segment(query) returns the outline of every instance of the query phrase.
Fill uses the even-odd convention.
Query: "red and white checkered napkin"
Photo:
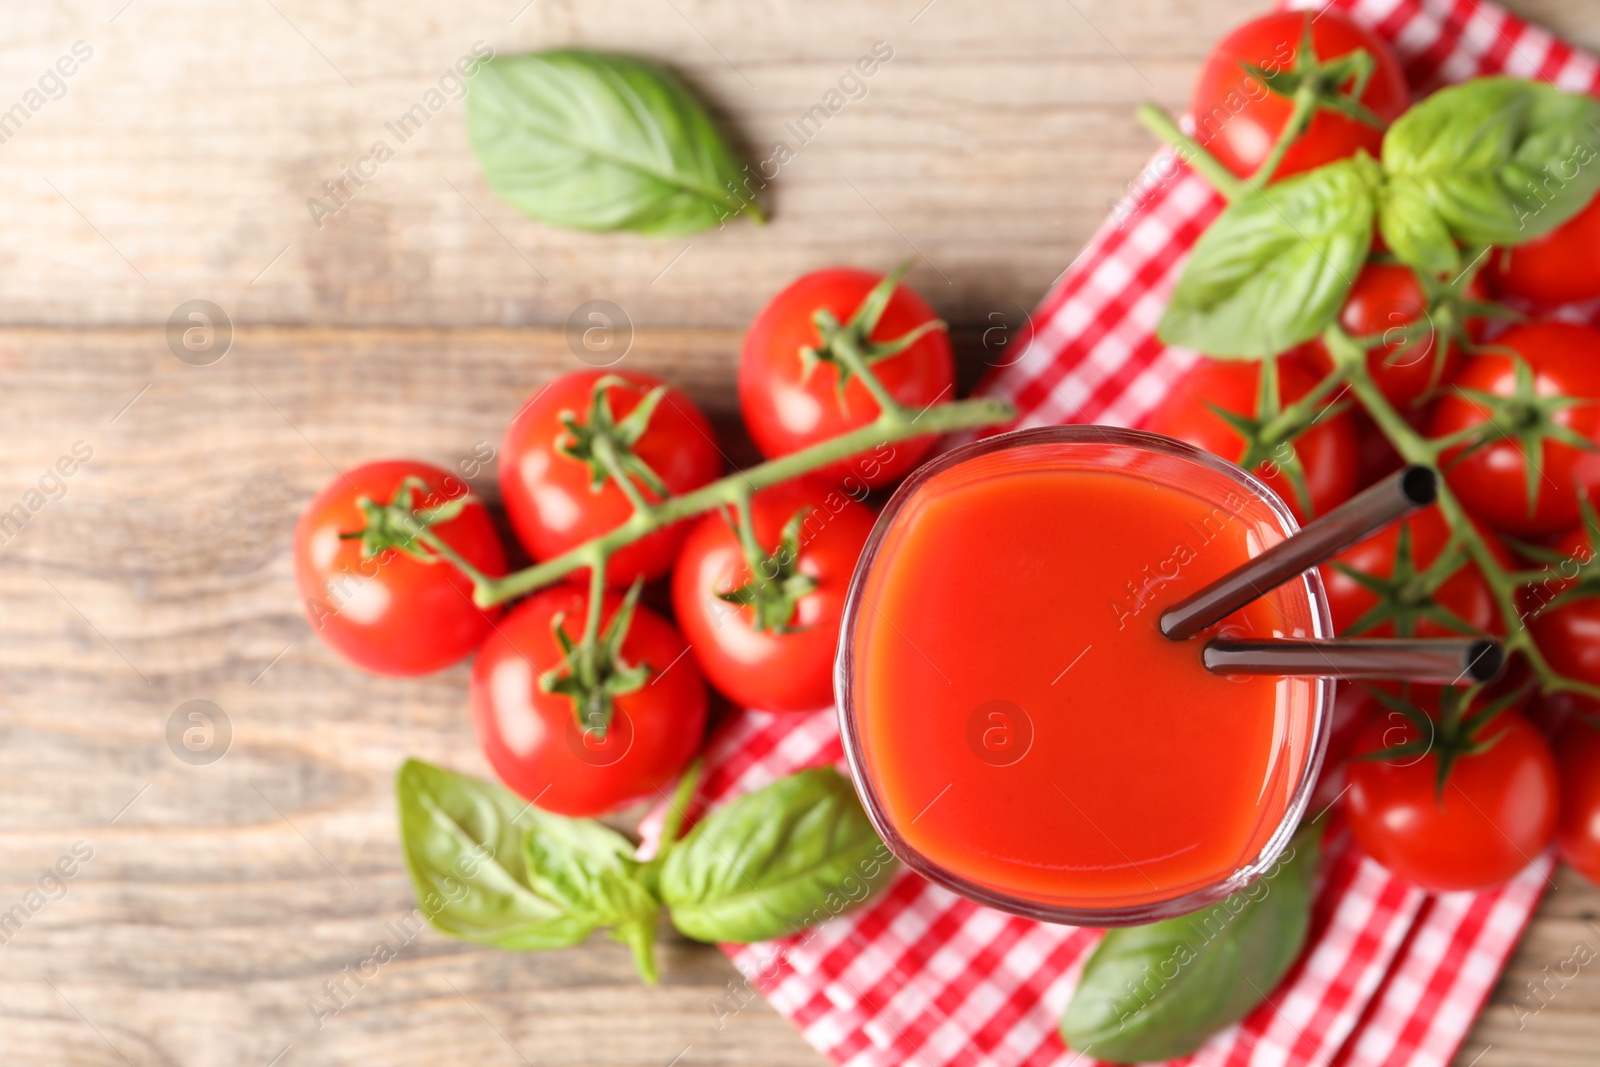
[[[1063,1046],[1055,1027],[1098,933],[1031,921],[989,911],[904,871],[875,903],[789,940],[725,948],[744,974],[828,1057],[853,1067],[1093,1064]],[[1430,896],[1389,875],[1336,828],[1329,833],[1307,953],[1267,1003],[1182,1062],[1195,1065],[1444,1065],[1458,1047],[1541,895],[1553,861],[1546,856],[1497,891]],[[1144,417],[1197,355],[1160,345],[1153,331],[1189,248],[1223,205],[1204,182],[1162,153],[1134,185],[1131,200],[1095,236],[1036,312],[1034,338],[1013,364],[995,372],[983,388],[1017,403],[1025,426],[1079,421],[1129,425]],[[1482,0],[1333,0],[1393,43],[1417,92],[1492,72],[1542,78],[1575,90],[1600,91],[1600,70],[1595,60]],[[710,749],[703,796],[714,803],[800,768],[841,759],[835,714],[830,710],[802,716],[741,713],[722,730]]]

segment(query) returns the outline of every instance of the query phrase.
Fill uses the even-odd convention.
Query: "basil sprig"
[[[1548,84],[1504,77],[1478,79],[1437,92],[1402,115],[1385,134],[1381,158],[1387,180],[1381,200],[1379,226],[1386,242],[1399,258],[1430,273],[1455,273],[1463,266],[1458,243],[1470,246],[1514,246],[1544,235],[1578,213],[1600,190],[1600,102],[1587,95],[1568,93]]]
[[[749,942],[786,936],[854,906],[874,894],[894,874],[895,862],[870,825],[850,782],[829,765],[790,775],[732,802],[701,821],[667,857],[659,886],[674,925],[689,937],[704,941]]]
[[[1202,911],[1144,926],[1113,930],[1102,939],[1087,963],[1060,1025],[1062,1036],[1069,1046],[1110,1062],[1156,1062],[1189,1055],[1216,1032],[1241,1019],[1269,996],[1303,948],[1309,924],[1312,878],[1318,859],[1320,832],[1302,830],[1274,869],[1245,889]]]
[[[1222,358],[1270,358],[1318,335],[1335,320],[1367,255],[1374,223],[1394,255],[1426,276],[1456,277],[1468,264],[1461,248],[1512,247],[1537,238],[1572,218],[1600,191],[1600,101],[1542,83],[1499,77],[1476,80],[1437,92],[1402,115],[1386,132],[1379,164],[1362,153],[1237,196],[1197,241],[1157,330],[1160,340]]]
[[[397,778],[402,845],[423,916],[446,935],[508,949],[547,949],[575,945],[602,928],[632,950],[642,978],[655,982],[654,940],[663,902],[683,934],[705,941],[744,942],[790,934],[863,903],[887,881],[895,866],[865,817],[849,783],[829,766],[785,777],[710,814],[681,842],[674,840],[697,776],[691,772],[677,790],[656,859],[640,863],[629,840],[595,820],[570,818],[541,810],[500,787],[410,759]]]
[[[468,99],[468,134],[489,185],[503,198],[528,216],[560,226],[593,231],[628,230],[660,238],[703,230],[739,214],[763,221],[740,165],[698,98],[671,72],[645,58],[571,49],[490,59],[481,68]]]
[[[1249,193],[1229,205],[1200,237],[1159,325],[1159,336],[1164,342],[1188,346],[1218,357],[1269,358],[1317,335],[1338,311],[1370,247],[1378,169],[1370,157],[1360,154]]]

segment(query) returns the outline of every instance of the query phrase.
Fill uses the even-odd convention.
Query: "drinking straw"
[[[1436,495],[1435,474],[1428,466],[1409,466],[1377,483],[1284,540],[1163,612],[1160,618],[1161,633],[1174,640],[1186,640],[1297,575],[1421,507],[1432,503]]]
[[[1203,665],[1214,673],[1330,677],[1345,679],[1383,679],[1467,685],[1491,681],[1504,666],[1504,652],[1499,642],[1489,638],[1437,639],[1212,640],[1203,647]]]

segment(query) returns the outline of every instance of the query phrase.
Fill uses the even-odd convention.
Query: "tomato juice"
[[[1169,641],[1158,630],[1160,611],[1283,539],[1295,526],[1280,501],[1238,468],[1157,435],[1095,427],[1063,427],[1012,434],[958,450],[920,471],[891,501],[857,570],[837,676],[847,750],[865,804],[891,848],[924,874],[984,903],[1040,918],[1106,924],[1143,921],[1197,907],[1237,889],[1276,858],[1302,806],[1318,760],[1331,684],[1320,679],[1216,676],[1200,664],[1206,636],[1328,637],[1325,601],[1314,573],[1268,594],[1193,641]]]

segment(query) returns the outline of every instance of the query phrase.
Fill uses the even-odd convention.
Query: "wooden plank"
[[[94,854],[6,945],[0,991],[0,1056],[7,1064],[122,1063],[107,1042],[134,1064],[266,1063],[288,1044],[283,1064],[518,1062],[661,1066],[690,1046],[681,1063],[819,1064],[798,1034],[758,998],[721,1022],[713,1006],[737,975],[716,950],[673,939],[663,948],[663,987],[638,987],[624,949],[604,941],[552,954],[501,954],[421,932],[318,1027],[307,1002],[364,960],[414,906],[395,842],[391,775],[407,754],[487,776],[465,715],[466,668],[415,681],[372,678],[345,666],[315,642],[295,603],[287,541],[298,507],[340,466],[405,454],[452,466],[497,436],[514,408],[552,374],[582,366],[561,332],[504,329],[356,330],[244,327],[224,359],[202,368],[178,361],[159,329],[0,329],[0,506],[24,500],[45,470],[82,440],[94,453],[0,550],[0,737],[0,912],[20,901],[77,841]],[[1531,1017],[1528,989],[1584,939],[1600,950],[1600,892],[1564,872],[1459,1061],[1494,1045],[1481,1062],[1553,1067],[1589,1061],[1600,1015],[1600,968],[1586,967]],[[735,331],[639,331],[623,364],[669,373],[726,423],[731,414]],[[208,767],[183,764],[167,747],[165,728],[178,704],[209,699],[225,711],[235,732],[228,755]],[[492,498],[492,469],[470,479]]]

